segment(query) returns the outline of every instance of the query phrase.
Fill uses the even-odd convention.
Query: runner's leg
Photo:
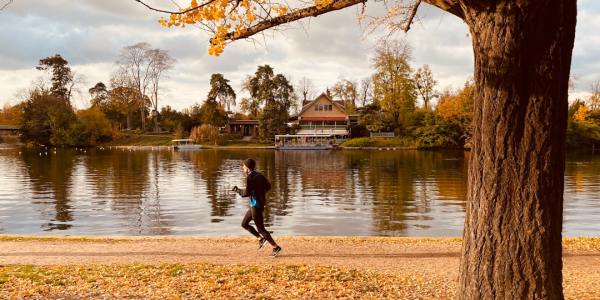
[[[243,218],[241,226],[255,236],[255,237],[260,238],[260,234],[257,231],[253,226],[249,224],[250,222],[253,218],[253,214],[251,209],[249,209]],[[256,219],[255,222],[256,224]]]
[[[251,216],[257,228],[259,233],[274,247],[278,246],[277,245],[275,241],[274,241],[269,232],[265,229],[263,219],[263,209],[257,208],[251,208]]]

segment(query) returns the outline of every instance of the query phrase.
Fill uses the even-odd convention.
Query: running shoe
[[[271,256],[273,257],[277,257],[280,253],[282,250],[283,249],[279,246],[278,246],[274,248],[273,249]]]
[[[258,250],[261,250],[263,247],[267,242],[267,240],[266,239],[261,237],[258,242],[259,246],[258,245]]]

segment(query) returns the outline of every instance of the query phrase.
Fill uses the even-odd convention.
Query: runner
[[[255,170],[256,166],[256,160],[249,158],[243,161],[243,170],[245,174],[247,174],[245,189],[241,189],[236,186],[234,186],[233,190],[243,197],[250,197],[250,208],[247,212],[242,222],[242,227],[247,230],[256,237],[257,237],[259,245],[259,251],[268,241],[272,246],[273,248],[271,256],[275,257],[278,256],[282,249],[273,239],[268,231],[264,228],[263,215],[264,209],[266,202],[266,192],[270,191],[271,185],[265,176]],[[257,230],[253,226],[249,224],[251,220],[254,220]]]

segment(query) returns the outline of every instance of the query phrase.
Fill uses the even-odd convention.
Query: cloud
[[[357,6],[295,23],[275,31],[267,31],[264,36],[258,36],[252,41],[237,41],[228,46],[222,56],[217,58],[207,55],[208,35],[196,27],[178,28],[161,28],[156,21],[161,15],[148,10],[134,1],[112,0],[54,0],[50,1],[28,0],[17,0],[0,15],[0,74],[0,104],[17,101],[13,94],[26,87],[42,73],[34,69],[39,59],[59,53],[69,61],[75,71],[86,75],[89,86],[99,81],[107,82],[123,47],[145,41],[156,47],[167,50],[178,62],[164,82],[161,105],[168,105],[180,109],[205,99],[211,73],[223,73],[231,82],[240,97],[244,96],[241,85],[245,77],[254,73],[258,65],[269,64],[278,72],[289,76],[294,83],[304,76],[310,78],[321,92],[341,79],[359,80],[370,75],[373,49],[381,31],[367,37],[357,20]],[[460,19],[424,4],[419,10],[417,21],[407,35],[398,34],[411,44],[413,51],[412,64],[414,68],[428,64],[439,83],[438,88],[459,87],[473,74],[473,53],[467,27]],[[600,33],[600,5],[594,0],[580,0],[576,43],[573,58],[573,73],[577,75],[575,95],[585,94],[592,82],[600,78]],[[368,2],[368,12],[381,13],[385,9],[380,4]],[[169,1],[153,0],[152,4],[169,9],[173,7]],[[85,104],[86,92],[75,102]],[[85,92],[89,87],[81,87]]]

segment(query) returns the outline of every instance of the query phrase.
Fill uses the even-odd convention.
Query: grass
[[[380,299],[429,298],[433,299],[452,298],[454,291],[454,283],[442,278],[433,278],[415,273],[398,273],[390,274],[372,271],[320,266],[294,265],[226,265],[204,264],[175,264],[149,265],[131,264],[129,265],[94,265],[46,266],[10,266],[0,267],[0,298],[6,299],[21,298],[115,298],[186,299],[266,299],[301,298],[305,299],[326,298],[361,298]]]
[[[232,148],[254,147],[269,147],[274,145],[271,143],[261,143],[253,141],[231,140],[233,141],[225,141],[218,145],[210,144],[203,144],[208,147],[225,148],[231,147]]]
[[[348,140],[341,144],[342,147],[401,147],[416,148],[416,143],[412,139],[404,137],[384,138],[378,138],[365,137],[361,138],[356,138]]]
[[[171,141],[175,138],[171,135],[154,135],[132,134],[121,134],[118,138],[108,144],[112,146],[168,146],[172,145]],[[259,147],[272,146],[272,143],[262,143],[254,141],[233,140],[223,141],[220,145],[214,145],[214,143],[200,143],[204,146],[209,147],[225,148],[232,147],[230,148],[243,147]]]

